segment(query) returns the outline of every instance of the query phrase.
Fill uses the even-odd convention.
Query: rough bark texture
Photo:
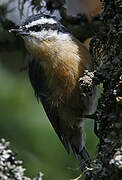
[[[85,172],[86,176],[85,180],[116,180],[122,180],[122,115],[121,110],[122,104],[121,99],[122,101],[122,74],[121,76],[122,68],[122,43],[121,39],[122,33],[122,0],[104,0],[104,7],[105,9],[103,15],[104,31],[96,36],[91,42],[91,54],[93,55],[94,61],[97,65],[96,71],[94,72],[94,76],[93,83],[98,84],[102,83],[104,89],[100,99],[99,100],[97,110],[95,114],[95,132],[99,139],[98,150],[96,158],[91,164],[91,166]],[[102,58],[100,57],[102,53]],[[102,59],[102,64],[101,62]]]

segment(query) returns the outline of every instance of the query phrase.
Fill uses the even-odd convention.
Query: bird
[[[29,16],[22,25],[16,28],[9,31],[14,33],[20,36],[24,39],[26,49],[27,49],[31,56],[28,65],[28,70],[29,78],[35,93],[37,99],[41,101],[48,118],[56,133],[68,154],[72,151],[78,161],[80,168],[82,169],[90,163],[90,157],[84,142],[84,119],[85,114],[89,114],[91,110],[94,100],[91,95],[84,96],[80,93],[79,80],[80,77],[83,77],[85,70],[92,71],[93,68],[92,61],[90,54],[87,48],[67,30],[55,16],[48,14],[44,13],[40,13],[35,15]]]

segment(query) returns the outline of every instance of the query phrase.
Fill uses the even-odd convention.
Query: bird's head
[[[61,39],[62,37],[62,40],[68,38],[68,36],[66,36],[68,33],[64,26],[60,23],[60,21],[56,19],[56,17],[49,15],[42,13],[44,14],[31,15],[33,16],[28,17],[24,23],[20,26],[18,28],[9,30],[9,32],[13,32],[17,35],[23,36],[21,37],[26,41],[30,39],[33,41],[33,39],[37,39],[38,41],[42,41],[49,38],[53,37],[57,39]]]

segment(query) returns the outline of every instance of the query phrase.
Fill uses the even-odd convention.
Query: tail
[[[76,127],[74,130],[74,134],[73,132],[71,137],[70,135],[70,141],[69,141],[70,143],[75,156],[79,163],[81,170],[84,170],[86,166],[87,167],[88,167],[90,163],[90,157],[88,152],[85,146],[85,145],[82,132],[82,127]]]
[[[88,152],[86,148],[87,147],[83,147],[81,151],[77,151],[76,149],[72,148],[76,158],[80,166],[80,169],[83,170],[88,166],[89,166],[90,162],[90,157]]]

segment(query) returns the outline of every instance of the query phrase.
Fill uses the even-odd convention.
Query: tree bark
[[[121,180],[122,178],[122,108],[122,74],[121,76],[122,68],[122,43],[121,39],[122,31],[122,0],[104,0],[104,11],[102,15],[104,26],[104,31],[94,37],[91,43],[90,50],[95,62],[96,70],[94,73],[94,77],[93,81],[96,85],[99,84],[103,84],[103,92],[99,100],[97,110],[95,114],[95,132],[99,139],[99,141],[96,158],[91,164],[91,166],[84,172],[87,176],[83,180]]]

